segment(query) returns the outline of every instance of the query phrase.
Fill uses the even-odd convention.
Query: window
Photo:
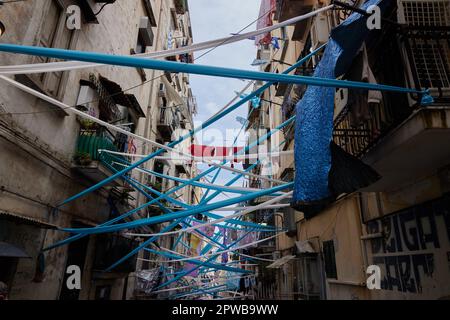
[[[408,0],[402,0],[399,4],[399,10],[398,14],[400,23],[403,23],[416,26],[450,26],[450,4],[448,0]]]
[[[407,39],[410,48],[411,54],[409,61],[412,71],[415,75],[416,80],[422,88],[435,88],[446,89],[447,92],[450,87],[450,50],[448,40],[448,33],[436,32],[437,28],[444,28],[450,26],[450,2],[441,0],[432,1],[426,0],[403,0],[399,2],[398,13],[398,18],[400,23],[408,25],[412,27]],[[421,27],[437,27],[428,33],[419,32]]]
[[[450,76],[447,71],[450,70],[450,50],[447,41],[432,40],[426,39],[424,40],[418,39],[412,44],[413,56],[413,62],[417,72],[419,82],[422,88],[450,88]]]
[[[331,241],[327,241],[323,242],[323,253],[325,265],[325,269],[327,278],[336,279],[337,279],[337,275],[336,264],[335,256],[334,241],[330,240]]]
[[[58,0],[53,0],[48,2],[48,7],[40,29],[37,35],[37,46],[66,49],[70,48],[72,38],[74,32],[65,27],[65,11]],[[58,96],[63,76],[63,72],[55,72],[49,73],[38,74],[30,76],[37,86],[43,91],[53,96]],[[56,60],[54,59],[43,57],[35,57],[32,63],[44,63],[54,61]]]
[[[154,35],[152,29],[152,25],[150,20],[149,17],[141,17],[139,24],[139,28],[137,42],[136,47],[134,51],[137,54],[145,53],[146,49],[147,46],[151,46],[153,45]]]
[[[145,53],[146,49],[146,46],[140,33],[138,36],[136,47],[134,51],[136,55],[137,54],[140,54]]]

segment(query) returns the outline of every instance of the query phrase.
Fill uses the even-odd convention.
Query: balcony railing
[[[118,151],[117,147],[114,143],[112,139],[107,133],[103,132],[94,131],[86,130],[82,130],[79,135],[76,149],[75,160],[76,164],[81,166],[88,165],[93,161],[100,161],[107,165],[117,170],[121,170],[124,168],[114,163],[119,159],[125,160],[124,157],[112,156],[106,153],[99,153],[99,150],[103,150]]]
[[[165,107],[161,107],[158,122],[158,128],[163,138],[169,141],[171,138],[172,133],[178,128],[180,128],[180,123],[178,119],[178,116],[174,113],[174,109],[173,108]]]
[[[404,27],[393,35],[385,35],[388,39],[380,41],[378,48],[372,52],[377,58],[378,63],[372,67],[377,76],[392,85],[405,86],[405,80],[407,86],[419,90],[429,89],[436,103],[441,105],[450,103],[450,28],[446,27]],[[359,157],[363,155],[382,138],[410,116],[415,109],[420,108],[418,101],[421,97],[407,94],[391,93],[383,93],[383,101],[379,104],[371,104],[368,108],[366,117],[361,121],[354,122],[355,114],[346,106],[335,118],[333,138],[335,142],[350,154]],[[400,50],[397,44],[397,40],[400,45]]]
[[[410,85],[418,89],[429,89],[437,102],[450,102],[450,27],[408,27],[403,30],[401,34],[401,39],[404,43],[405,49],[409,63],[410,79]]]

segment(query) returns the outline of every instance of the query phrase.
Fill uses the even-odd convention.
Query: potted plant
[[[75,157],[74,155],[74,160],[78,165],[85,166],[89,165],[92,161],[90,154],[85,152],[76,152]]]

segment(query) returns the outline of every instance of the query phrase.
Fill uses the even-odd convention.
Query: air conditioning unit
[[[166,96],[166,88],[164,83],[160,83],[158,94],[158,97],[163,98],[167,97]]]
[[[346,106],[348,103],[348,89],[344,88],[339,88],[336,90],[335,97],[335,104],[334,119],[336,119]]]

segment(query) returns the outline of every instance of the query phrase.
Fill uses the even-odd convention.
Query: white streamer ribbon
[[[312,17],[320,13],[333,8],[333,5],[329,5],[304,15],[287,20],[281,23],[254,31],[246,33],[204,42],[174,49],[148,53],[133,55],[136,57],[144,57],[154,59],[164,58],[166,57],[205,50],[240,41],[259,35],[264,34],[283,27],[294,24]],[[24,74],[43,73],[61,71],[65,71],[102,66],[105,65],[95,63],[72,61],[67,61],[63,62],[58,62],[31,64],[7,66],[0,66],[0,74],[6,75],[9,74]]]

